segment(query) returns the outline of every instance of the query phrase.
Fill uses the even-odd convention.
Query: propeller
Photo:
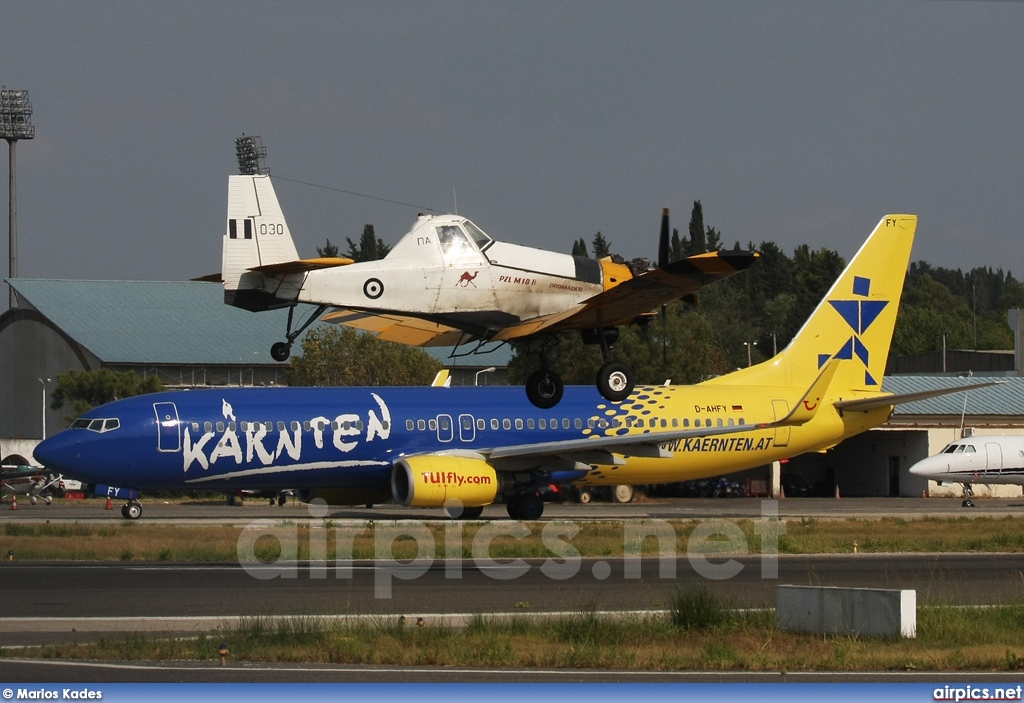
[[[664,267],[669,263],[670,255],[669,224],[669,208],[663,208],[660,236],[659,240],[658,267]],[[667,305],[662,305],[661,313],[663,325],[662,335],[663,343],[663,367],[667,365]]]
[[[658,266],[662,267],[670,263],[669,214],[669,208],[663,208],[663,213],[661,223],[661,227],[659,243],[658,260]]]

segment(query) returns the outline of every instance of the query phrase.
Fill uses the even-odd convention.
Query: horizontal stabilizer
[[[1004,381],[993,381],[962,386],[901,394],[892,394],[868,398],[834,402],[834,406],[840,410],[867,411],[889,406],[924,400],[932,398],[1001,384]]]
[[[269,264],[252,267],[247,270],[251,271],[275,274],[304,273],[309,271],[343,266],[355,263],[353,259],[342,257],[324,257],[320,258],[305,259],[294,261]]]

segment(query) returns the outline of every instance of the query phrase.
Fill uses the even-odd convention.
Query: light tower
[[[268,175],[269,171],[266,166],[266,160],[267,152],[259,136],[247,136],[243,134],[240,138],[235,139],[236,153],[240,175]]]
[[[0,137],[9,143],[9,278],[13,279],[18,277],[16,198],[16,144],[19,139],[34,139],[35,128],[31,123],[32,108],[27,91],[7,89],[4,85],[0,90]],[[17,297],[13,287],[10,287],[10,308],[17,308]]]

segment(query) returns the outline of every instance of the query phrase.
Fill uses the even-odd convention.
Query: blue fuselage
[[[70,428],[39,444],[34,456],[47,467],[86,482],[143,490],[192,488],[217,490],[337,487],[360,487],[387,492],[394,461],[408,455],[460,451],[484,451],[494,447],[583,438],[597,420],[622,411],[588,387],[567,388],[563,401],[553,410],[540,410],[529,403],[520,387],[464,388],[394,387],[386,388],[232,388],[167,392],[120,400],[89,411]]]

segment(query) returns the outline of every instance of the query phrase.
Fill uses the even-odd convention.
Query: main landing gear
[[[122,517],[127,520],[135,520],[139,519],[142,513],[142,508],[141,503],[136,500],[131,500],[121,508],[121,513]]]
[[[611,360],[611,345],[618,339],[618,328],[603,328],[592,330],[584,330],[582,336],[585,344],[599,344],[604,362],[597,373],[596,384],[597,388],[603,397],[610,401],[616,402],[624,400],[632,393],[634,386],[632,373],[626,363]],[[543,349],[539,352],[541,369],[533,373],[526,382],[526,394],[531,403],[540,409],[548,409],[556,406],[563,396],[564,385],[558,374],[549,368]]]
[[[539,495],[531,493],[514,495],[509,498],[506,506],[509,517],[516,520],[536,520],[540,519],[544,511],[544,503]]]
[[[329,306],[325,305],[320,305],[312,315],[296,330],[292,331],[293,316],[295,305],[291,305],[288,310],[287,329],[286,335],[287,341],[273,344],[271,348],[271,355],[274,360],[280,362],[284,362],[289,358],[292,345],[297,337],[303,333],[311,324],[319,319]]]

